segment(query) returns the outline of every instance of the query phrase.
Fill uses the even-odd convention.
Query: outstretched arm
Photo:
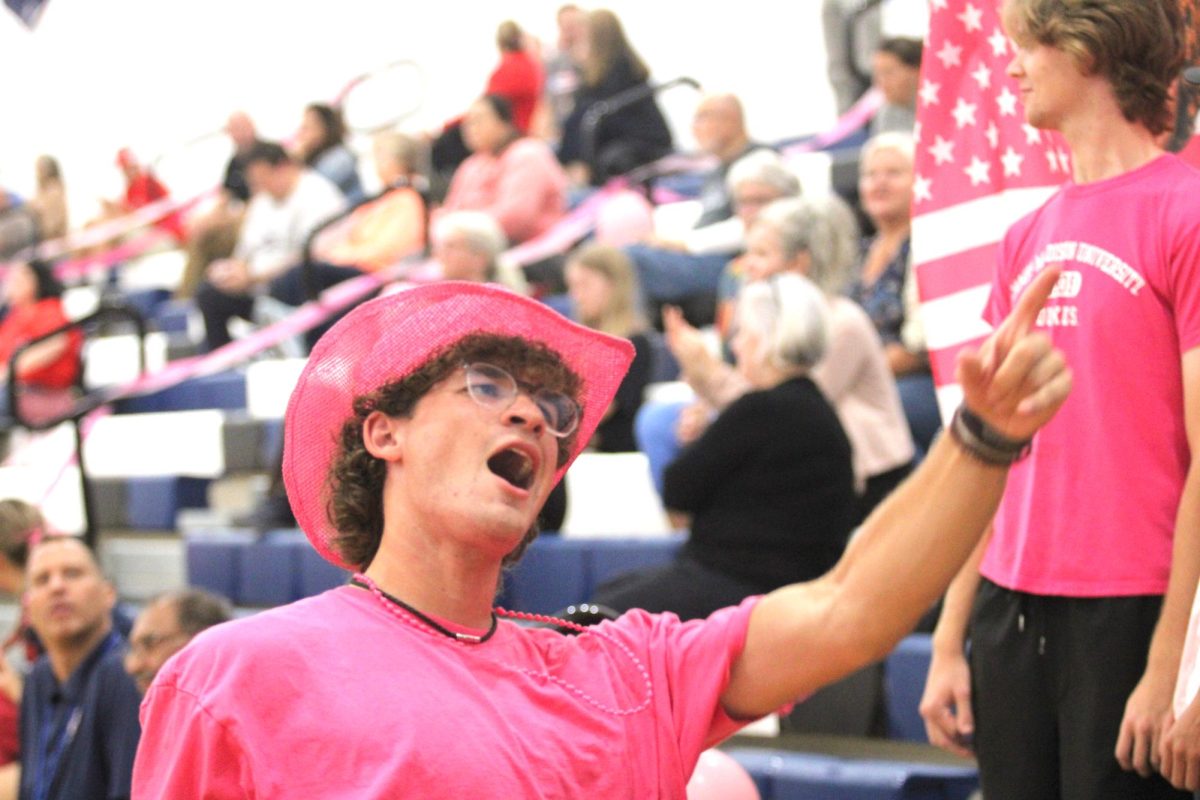
[[[776,590],[761,601],[751,615],[745,646],[721,700],[727,712],[740,719],[761,716],[886,655],[944,590],[971,553],[990,521],[1003,492],[1007,469],[984,462],[949,437],[942,437],[914,475],[870,516],[837,565],[821,579]],[[1013,312],[977,352],[960,355],[957,377],[964,390],[964,406],[1010,440],[1025,440],[1049,420],[1065,400],[1072,380],[1064,361],[1045,336],[1031,332],[1038,313],[1057,280],[1059,270],[1046,270],[1032,283]]]

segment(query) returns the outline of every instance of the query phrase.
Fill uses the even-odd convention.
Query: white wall
[[[128,144],[145,157],[178,150],[178,144],[220,126],[230,110],[243,107],[255,117],[264,136],[281,138],[291,132],[305,102],[328,99],[353,75],[403,57],[424,65],[428,89],[424,108],[402,127],[426,130],[459,111],[480,91],[496,58],[492,35],[498,22],[509,16],[546,42],[554,40],[554,12],[561,0],[413,2],[349,0],[51,0],[39,27],[30,33],[5,8],[0,11],[0,184],[26,194],[32,189],[32,159],[41,152],[55,154],[62,163],[76,222],[94,211],[97,196],[118,193],[121,181],[111,162],[116,149]],[[660,80],[689,74],[707,87],[734,90],[745,98],[754,134],[771,140],[822,129],[833,121],[833,101],[825,77],[818,0],[751,0],[707,5],[671,0],[612,0],[608,5],[621,16],[631,40]],[[198,176],[173,174],[164,160],[163,174],[178,195],[213,182],[227,150],[216,139],[194,159],[213,164]],[[889,0],[887,23],[894,32],[919,32],[924,26],[924,0]],[[695,94],[680,88],[667,102],[676,127],[684,133]]]

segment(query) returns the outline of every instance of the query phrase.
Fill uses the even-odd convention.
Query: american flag
[[[943,417],[956,406],[962,394],[953,382],[955,357],[961,347],[977,344],[991,329],[980,317],[989,292],[997,245],[1011,223],[1043,203],[1070,174],[1070,154],[1061,136],[1026,125],[1016,82],[1005,73],[1014,51],[1001,26],[998,0],[930,0],[929,34],[923,56],[918,101],[912,243],[913,262],[921,301],[921,312]]]

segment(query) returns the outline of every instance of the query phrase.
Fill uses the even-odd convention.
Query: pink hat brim
[[[580,401],[583,411],[571,458],[556,474],[556,482],[588,442],[607,409],[634,356],[630,342],[573,323],[544,304],[485,283],[439,282],[374,299],[359,306],[339,321],[317,342],[290,398],[285,419],[283,474],[289,500],[298,523],[320,555],[335,565],[349,569],[332,546],[336,533],[327,516],[327,475],[338,448],[342,424],[353,415],[353,399],[414,371],[435,355],[472,332],[521,337],[553,349],[583,381]]]

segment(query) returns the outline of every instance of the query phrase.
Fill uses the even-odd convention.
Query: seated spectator
[[[233,112],[228,119],[224,130],[233,144],[233,151],[226,165],[219,195],[215,204],[208,212],[197,217],[191,224],[188,239],[187,258],[184,273],[176,290],[176,299],[187,299],[192,297],[209,264],[219,259],[228,258],[233,254],[246,206],[251,195],[246,169],[247,156],[259,141],[253,122],[244,112]]]
[[[637,265],[639,274],[656,273],[655,285],[670,283],[670,297],[661,297],[667,290],[665,286],[659,288],[656,299],[681,299],[693,293],[711,299],[715,294],[720,274],[728,262],[742,249],[744,231],[734,212],[732,194],[727,180],[732,164],[759,147],[749,137],[740,100],[732,94],[709,95],[700,102],[693,119],[693,131],[700,153],[715,157],[717,164],[706,176],[699,195],[699,214],[691,230],[680,232],[661,232],[652,241],[629,247],[627,252]]]
[[[125,192],[119,200],[102,200],[102,219],[112,219],[126,215],[155,202],[166,199],[169,195],[167,188],[159,181],[149,166],[143,165],[129,148],[123,148],[117,153],[116,164],[123,174],[126,182]],[[176,241],[182,243],[187,239],[182,218],[178,212],[170,212],[153,224],[163,231],[170,234]]]
[[[874,54],[872,64],[873,85],[883,94],[884,102],[870,123],[870,133],[875,135],[886,132],[912,133],[916,119],[916,106],[923,46],[920,39],[906,37],[894,37],[883,40]]]
[[[102,573],[94,554],[81,539],[69,536],[44,537],[29,553],[26,603],[31,623],[47,650],[33,666],[22,694],[20,724],[22,763],[20,797],[53,800],[77,800],[81,798],[130,798],[134,757],[140,736],[138,690],[122,665],[126,645],[124,637],[112,627],[111,613],[116,601],[115,589]]]
[[[895,376],[913,438],[922,453],[927,451],[941,423],[918,308],[917,289],[910,265],[911,206],[914,177],[914,141],[908,134],[888,133],[872,138],[864,147],[861,160],[860,191],[863,209],[877,229],[877,234],[865,243],[860,270],[848,293],[867,313],[883,341],[890,369]]]
[[[507,247],[505,236],[494,218],[482,212],[461,211],[443,215],[434,222],[431,233],[433,259],[440,270],[440,277],[445,280],[497,283],[521,294],[527,294],[527,285],[520,268],[508,263],[501,257]]]
[[[358,172],[357,158],[344,143],[346,133],[341,114],[337,109],[322,103],[312,103],[305,108],[300,125],[296,132],[293,146],[295,158],[333,183],[351,204],[361,201],[364,196]]]
[[[487,95],[474,102],[463,119],[463,136],[472,153],[455,172],[443,205],[438,214],[466,210],[485,212],[496,220],[510,243],[519,244],[544,232],[560,219],[565,209],[566,177],[547,145],[542,141],[521,135],[514,125],[511,107],[505,99],[496,95]]]
[[[378,177],[384,189],[379,196],[356,208],[341,222],[323,229],[313,244],[310,256],[313,261],[355,267],[363,271],[372,272],[391,265],[424,249],[426,232],[425,180],[421,173],[422,146],[415,138],[396,132],[385,132],[376,135],[373,142],[374,158]]]
[[[29,204],[37,219],[39,238],[44,241],[60,238],[66,234],[68,229],[68,212],[65,189],[59,165],[56,159],[48,155],[38,156],[35,167],[36,191]]]
[[[511,20],[506,20],[497,28],[496,41],[500,55],[500,61],[489,77],[484,94],[498,95],[508,100],[512,108],[514,126],[523,136],[530,133],[532,119],[542,91],[543,81],[543,72],[536,55],[527,49],[524,32],[519,25]]]
[[[589,443],[589,447],[600,452],[627,452],[637,450],[633,433],[634,418],[642,403],[645,390],[653,374],[653,350],[647,325],[641,313],[639,292],[633,267],[627,256],[618,249],[601,245],[592,245],[572,253],[567,260],[565,275],[568,290],[578,321],[591,328],[630,340],[635,347],[635,356],[608,410]]]
[[[149,601],[135,619],[123,665],[134,681],[139,692],[144,695],[156,675],[168,658],[181,650],[200,632],[231,619],[232,610],[227,600],[199,589],[188,588],[161,594]]]
[[[228,323],[234,316],[249,320],[253,315],[255,295],[268,289],[270,283],[299,263],[308,237],[320,224],[344,211],[345,199],[336,187],[324,177],[292,160],[279,144],[260,142],[246,156],[246,170],[253,193],[232,258],[218,260],[209,265],[206,277],[197,290],[196,303],[204,319],[206,348],[213,350],[230,342]]]
[[[564,124],[573,109],[575,94],[581,82],[582,54],[586,33],[586,13],[576,5],[568,3],[560,7],[555,15],[558,35],[555,45],[543,59],[544,90],[543,101],[534,115],[533,134],[547,141],[558,142]]]
[[[530,135],[533,117],[542,91],[543,71],[537,57],[527,46],[525,33],[514,21],[507,20],[498,25],[496,40],[501,60],[490,75],[483,94],[505,98],[512,110],[513,126],[521,136]],[[446,123],[441,132],[434,140],[432,146],[432,165],[436,175],[452,174],[472,152],[462,129],[463,117],[458,117]]]
[[[741,272],[736,259],[724,256],[695,259],[660,252],[655,259],[640,259],[641,250],[631,247],[630,253],[634,260],[652,321],[658,320],[663,303],[680,304],[688,321],[695,325],[724,324],[720,316],[720,299],[730,300],[735,296]],[[745,231],[763,207],[780,198],[799,196],[801,188],[798,178],[785,165],[777,153],[766,149],[757,149],[739,159],[730,167],[726,181],[736,216],[717,226],[729,228],[731,250],[739,254],[745,246]]]
[[[575,95],[573,110],[564,123],[558,156],[575,186],[601,185],[611,178],[667,155],[672,150],[672,136],[649,83],[649,70],[627,40],[619,19],[609,10],[600,9],[591,12],[587,17],[581,85]],[[604,115],[594,129],[588,130],[587,114],[601,104],[631,97],[626,92],[641,93],[641,97]]]
[[[0,408],[7,408],[7,391],[3,384],[7,381],[17,381],[23,409],[25,403],[36,404],[47,395],[57,394],[75,385],[79,378],[82,336],[76,329],[47,339],[26,349],[21,355],[14,374],[10,374],[11,360],[16,351],[32,341],[68,323],[62,302],[63,287],[48,264],[38,261],[12,263],[4,279],[4,292],[7,312],[0,324]]]
[[[719,608],[790,583],[819,577],[838,560],[855,520],[855,496],[850,444],[835,412],[809,374],[822,358],[828,341],[828,304],[820,289],[798,274],[784,274],[747,285],[739,298],[734,349],[738,372],[751,389],[725,408],[703,434],[685,448],[666,470],[663,497],[666,507],[690,515],[690,536],[673,564],[617,577],[597,590],[592,601],[619,611],[638,608],[653,612],[672,611],[684,619],[704,618]]]
[[[759,214],[748,235],[748,250],[742,261],[747,280],[761,280],[784,271],[806,275],[826,293],[830,323],[829,342],[825,357],[812,371],[812,377],[836,409],[853,447],[855,481],[859,496],[857,523],[910,472],[914,451],[897,392],[877,333],[863,311],[841,295],[854,262],[854,243],[858,234],[851,210],[833,195],[818,201],[796,198],[774,202]],[[685,411],[677,405],[646,410],[638,423],[638,439],[651,461],[652,472],[658,476],[680,445],[692,440],[703,430],[713,409],[720,410],[750,388],[748,382],[709,350],[702,335],[684,322],[678,313],[666,314],[668,344],[679,362],[685,379],[695,390],[702,403]]]

